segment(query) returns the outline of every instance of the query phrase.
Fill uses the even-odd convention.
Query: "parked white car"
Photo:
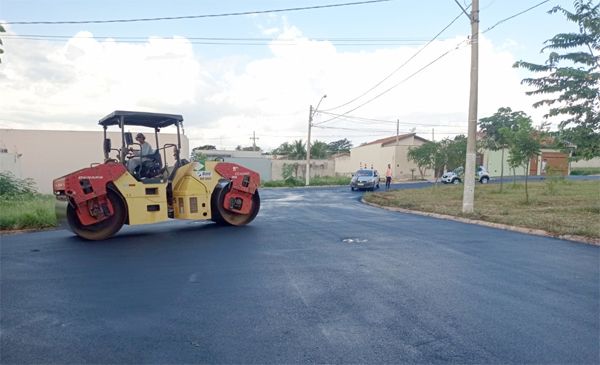
[[[450,183],[454,184],[458,184],[462,182],[462,180],[464,173],[464,167],[459,167],[451,171],[444,173],[441,179],[442,183],[446,184]],[[482,166],[477,166],[476,178],[479,182],[483,184],[487,184],[490,179],[489,174],[486,169]]]

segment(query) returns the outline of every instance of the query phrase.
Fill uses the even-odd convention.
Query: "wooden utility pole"
[[[470,89],[467,142],[466,159],[464,175],[464,185],[462,213],[473,213],[474,209],[474,200],[476,152],[477,113],[478,101],[478,64],[479,8],[479,0],[473,0],[470,19],[471,21],[471,59],[470,82]]]
[[[311,131],[314,114],[318,111],[320,104],[328,95],[324,94],[319,101],[315,109],[311,104],[309,109],[308,128],[308,132],[306,148],[306,169],[305,184],[306,186],[310,185],[310,162],[311,156],[310,152],[311,148]]]
[[[310,185],[310,148],[311,132],[313,117],[313,107],[311,104],[309,110],[308,131],[308,135],[306,147],[306,166],[305,185],[308,186]]]

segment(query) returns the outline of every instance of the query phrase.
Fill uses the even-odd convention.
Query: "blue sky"
[[[394,0],[388,2],[292,12],[185,20],[100,24],[52,25],[8,25],[0,76],[12,86],[13,93],[1,92],[0,128],[32,128],[93,129],[97,119],[115,109],[127,108],[182,113],[188,122],[192,144],[221,144],[224,149],[249,144],[248,138],[255,130],[264,148],[270,149],[286,141],[304,138],[308,105],[316,104],[322,94],[328,94],[322,109],[341,104],[366,91],[405,61],[462,11],[453,0],[417,1]],[[390,121],[400,118],[404,123],[400,129],[424,134],[435,126],[439,137],[451,137],[466,130],[468,79],[468,47],[463,47],[354,114],[361,117]],[[545,57],[540,51],[544,41],[558,32],[576,31],[576,27],[557,14],[550,15],[546,12],[555,5],[572,6],[571,1],[550,1],[485,33],[482,40],[482,74],[480,118],[502,106],[525,110],[540,122],[542,111],[528,108],[535,100],[525,97],[518,81],[526,74],[509,66],[516,60],[543,62]],[[65,1],[2,0],[0,4],[0,22],[129,19],[227,13],[341,3],[346,1],[177,1]],[[471,30],[464,14],[420,57],[372,93],[385,90],[459,43]],[[364,125],[357,120],[337,121],[328,124],[332,129],[315,132],[316,139],[329,140],[347,137],[357,144],[394,133],[391,123]],[[481,31],[504,19],[537,4],[540,0],[481,0]],[[192,37],[237,38],[257,38],[258,45],[193,44]],[[18,39],[18,35],[66,35],[55,41]],[[141,37],[134,43],[107,41],[104,37]],[[339,39],[365,39],[360,45],[343,45]],[[96,36],[90,42],[71,37]],[[383,39],[375,45],[366,45],[368,39]],[[148,37],[165,38],[164,42],[150,41]]]

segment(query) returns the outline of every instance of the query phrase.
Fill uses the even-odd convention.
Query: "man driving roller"
[[[134,139],[139,143],[141,147],[139,151],[129,148],[130,154],[130,158],[127,162],[127,167],[129,172],[133,174],[136,169],[141,165],[142,161],[150,160],[149,156],[154,153],[154,151],[149,143],[145,141],[145,137],[143,133],[138,133]]]

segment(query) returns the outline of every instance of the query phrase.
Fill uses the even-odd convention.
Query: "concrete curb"
[[[361,198],[361,202],[367,205],[391,211],[411,214],[432,217],[440,219],[449,220],[470,224],[474,224],[493,228],[507,230],[527,234],[560,239],[597,246],[600,246],[600,239],[589,238],[587,237],[575,235],[556,235],[543,230],[520,227],[503,224],[484,221],[429,212],[425,212],[394,207],[388,207],[368,202]]]

